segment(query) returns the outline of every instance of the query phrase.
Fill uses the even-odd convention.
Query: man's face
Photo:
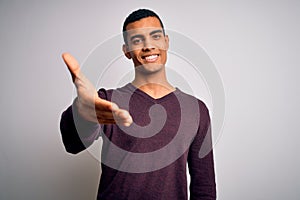
[[[126,28],[127,32],[127,44],[123,45],[123,50],[127,58],[133,59],[134,65],[138,68],[148,73],[155,72],[161,69],[165,65],[167,58],[167,51],[169,46],[169,42],[168,37],[164,35],[163,30],[159,21],[156,17],[147,17],[132,23],[128,24]]]

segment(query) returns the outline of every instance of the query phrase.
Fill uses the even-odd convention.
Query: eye
[[[160,39],[161,38],[161,34],[155,34],[151,36],[153,37],[152,38],[156,40]]]
[[[141,43],[142,41],[142,39],[140,38],[136,38],[132,40],[132,43],[135,45],[137,45]]]

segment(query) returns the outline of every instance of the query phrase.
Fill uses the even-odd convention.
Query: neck
[[[164,70],[160,73],[146,74],[148,75],[137,73],[136,71],[134,80],[132,82],[133,85],[141,90],[150,96],[157,99],[162,97],[176,90],[175,89],[167,80],[165,70]]]

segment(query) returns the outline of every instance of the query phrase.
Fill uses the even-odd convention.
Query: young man
[[[101,135],[103,142],[101,161],[102,171],[98,193],[98,199],[105,200],[135,200],[139,199],[148,200],[162,199],[167,200],[182,200],[187,199],[187,189],[186,162],[188,166],[191,179],[190,188],[190,199],[209,200],[216,199],[216,191],[213,156],[212,150],[203,158],[199,158],[199,151],[206,135],[210,134],[210,120],[209,113],[204,103],[172,86],[167,80],[165,66],[169,41],[160,18],[152,10],[140,9],[130,14],[126,19],[123,26],[124,45],[123,50],[126,57],[132,59],[135,69],[135,79],[123,87],[113,90],[100,89],[98,92],[80,71],[77,61],[68,53],[63,54],[63,58],[71,73],[78,95],[73,104],[62,114],[61,123],[61,130],[63,141],[67,151],[71,153],[77,153],[87,148]]]

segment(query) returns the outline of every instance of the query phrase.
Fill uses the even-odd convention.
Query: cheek
[[[139,55],[138,52],[131,51],[130,53],[133,61],[135,64],[136,65],[140,65],[141,63],[142,62],[138,59],[140,59],[138,55]]]
[[[130,52],[134,52],[137,53],[141,51],[143,47],[142,45],[130,45],[128,48],[128,49]]]
[[[168,44],[164,41],[159,41],[161,42],[157,44],[159,45],[157,45],[160,50],[163,51],[167,51],[168,49]]]
[[[132,58],[136,58],[138,56],[138,52],[137,52],[133,50],[132,51],[131,49],[130,54]]]
[[[167,50],[166,52],[165,50],[161,52],[161,57],[162,61],[166,61],[167,57]]]

